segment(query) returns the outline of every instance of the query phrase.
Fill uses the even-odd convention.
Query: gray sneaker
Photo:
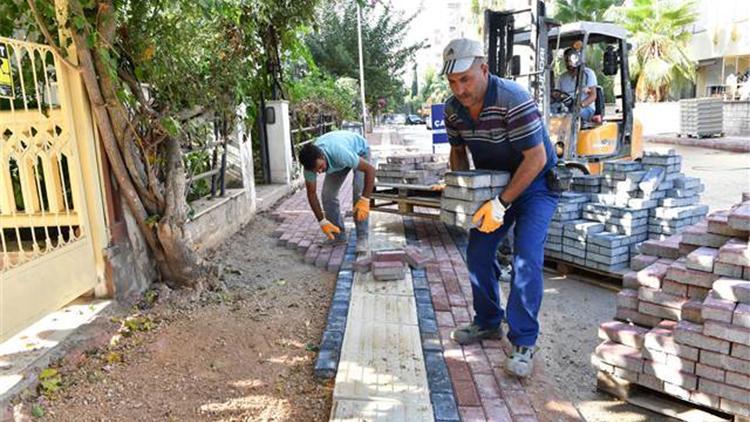
[[[519,346],[513,345],[513,350],[510,356],[508,356],[505,362],[505,370],[510,374],[522,378],[528,377],[533,372],[533,359],[535,351],[533,347]]]
[[[482,330],[477,324],[472,323],[472,324],[457,328],[451,332],[451,339],[462,345],[478,342],[485,339],[490,340],[497,340],[502,339],[502,329],[500,328]]]

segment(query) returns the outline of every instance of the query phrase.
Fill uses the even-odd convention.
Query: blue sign
[[[448,142],[448,139],[445,127],[444,118],[444,112],[445,104],[441,103],[431,105],[431,116],[432,134],[433,144],[446,143]]]

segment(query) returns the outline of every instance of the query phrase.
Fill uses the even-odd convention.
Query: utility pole
[[[357,17],[358,39],[359,65],[359,72],[360,92],[362,112],[363,136],[365,135],[366,131],[367,114],[365,100],[365,86],[364,73],[363,60],[362,37],[361,21],[362,19],[361,8],[358,1],[357,3]]]

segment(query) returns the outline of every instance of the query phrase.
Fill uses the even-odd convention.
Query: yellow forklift
[[[579,22],[561,25],[546,16],[545,1],[537,0],[530,9],[511,11],[485,11],[485,42],[490,72],[526,85],[540,108],[562,166],[571,169],[573,173],[600,174],[604,161],[641,159],[643,153],[642,126],[633,116],[634,96],[629,76],[627,30],[613,23]],[[567,93],[555,88],[555,59],[565,49],[570,47],[577,49],[581,70],[590,49],[597,48],[602,52],[602,73],[614,80],[615,104],[605,104],[604,89],[597,85],[594,117],[589,122],[582,122],[580,117],[581,101],[574,100],[582,97],[584,71],[578,71],[574,93]]]

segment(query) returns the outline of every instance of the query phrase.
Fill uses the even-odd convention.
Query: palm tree
[[[622,4],[622,0],[556,0],[555,5],[556,8],[555,19],[563,23],[567,23],[581,21],[604,21],[605,14],[610,7]]]
[[[696,21],[695,0],[682,1],[666,0],[633,0],[631,7],[617,7],[612,14],[632,35],[631,40],[635,46],[630,55],[631,75],[636,81],[636,94],[639,100],[665,101],[670,87],[682,81],[693,81],[695,77],[695,65],[686,53],[692,34],[687,28]]]

